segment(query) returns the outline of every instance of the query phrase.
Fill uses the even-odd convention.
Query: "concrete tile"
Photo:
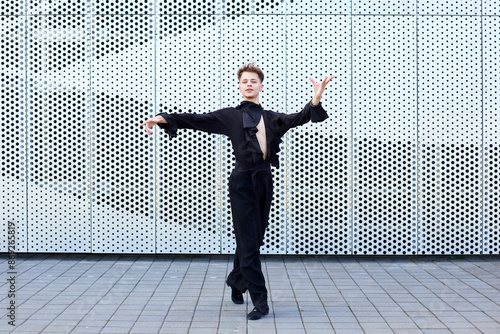
[[[194,321],[190,323],[191,328],[203,328],[208,327],[212,328],[217,328],[219,324],[219,322],[218,318],[214,319],[205,321]]]
[[[40,332],[42,330],[50,324],[51,320],[35,320],[31,321],[28,321],[21,324],[16,323],[15,327],[8,326],[9,330],[14,330],[18,332],[25,332],[36,331]],[[3,328],[7,328],[7,324],[4,323],[2,326],[6,326]]]
[[[70,333],[71,331],[75,326],[73,325],[55,325],[51,324],[43,329],[43,332],[48,333]]]
[[[500,300],[500,262],[494,257],[465,256],[460,266],[444,257],[435,257],[436,261],[416,257],[411,260],[398,257],[263,257],[263,264],[269,278],[269,293],[272,312],[269,316],[254,324],[245,319],[251,305],[235,305],[231,303],[229,291],[223,284],[226,271],[231,267],[232,256],[201,256],[193,259],[171,256],[64,255],[30,255],[19,261],[31,269],[25,269],[22,276],[27,283],[23,288],[24,301],[19,308],[28,319],[17,326],[29,334],[31,324],[37,332],[54,320],[51,325],[76,326],[74,333],[82,332],[84,328],[113,328],[108,320],[128,322],[134,332],[140,333],[142,324],[155,324],[160,332],[184,333],[204,323],[215,329],[214,317],[220,317],[219,332],[246,332],[250,329],[274,330],[288,334],[290,328],[302,331],[323,330],[323,326],[333,326],[337,332],[362,332],[359,321],[367,333],[377,329],[385,331],[387,325],[396,333],[422,333],[417,324],[429,332],[469,330],[473,332],[497,333],[500,325],[496,320],[500,319],[499,305],[493,301]],[[141,315],[138,327],[134,322]],[[248,304],[248,293],[244,297]]]
[[[500,324],[497,322],[487,321],[489,322],[472,322],[472,324],[482,331],[485,331],[491,329],[496,329],[500,334]]]
[[[435,318],[436,317],[411,317],[412,321],[420,328],[424,330],[425,329],[433,329],[446,328],[446,327],[440,320]]]
[[[232,334],[239,333],[237,329],[227,328],[218,328],[217,334]]]
[[[101,331],[102,327],[103,326],[77,326],[70,332],[73,334],[81,334],[98,333]]]
[[[359,323],[355,322],[332,322],[333,327],[335,330],[340,329],[351,329],[355,330],[357,329],[361,329],[361,327]]]
[[[278,329],[290,329],[297,328],[304,329],[304,326],[302,322],[276,322],[275,327]]]
[[[484,334],[498,334],[499,329],[497,328],[491,328],[493,329],[487,328],[477,328]]]
[[[414,329],[418,329],[418,327],[412,322],[393,322],[389,323],[388,321],[388,324],[392,329],[402,331],[400,330]]]
[[[163,323],[163,327],[167,325],[171,327],[182,328],[189,328],[191,322],[189,321],[181,321],[165,320]]]
[[[360,323],[386,323],[386,320],[381,316],[380,315],[376,316],[367,316],[355,314],[355,315],[357,319]]]
[[[140,334],[157,333],[159,332],[163,324],[159,323],[136,323],[130,330],[128,333]]]
[[[307,332],[303,329],[298,328],[296,329],[287,328],[287,329],[276,331],[279,334],[307,334]]]
[[[314,323],[310,322],[312,323],[304,323],[304,326],[307,331],[309,331],[315,329],[332,329],[332,324],[329,322],[318,323]]]
[[[99,333],[108,334],[127,333],[129,332],[131,328],[107,326],[103,328],[102,329]]]
[[[114,327],[131,328],[135,323],[135,321],[131,320],[125,321],[127,320],[111,320],[107,322],[106,327]]]
[[[451,332],[454,334],[478,334],[482,333],[481,331],[475,328],[454,328],[456,329],[451,329]]]
[[[192,326],[189,331],[189,334],[211,334],[211,333],[215,334],[218,332],[218,328],[216,327],[195,328],[193,328]]]
[[[363,327],[363,330],[365,334],[393,334],[394,332],[391,328],[387,327],[388,328],[367,328]]]
[[[365,333],[361,328],[357,329],[352,328],[347,329],[343,328],[337,328],[339,329],[335,329],[335,333],[338,334],[363,334]]]

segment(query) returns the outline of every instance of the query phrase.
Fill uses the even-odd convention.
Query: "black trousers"
[[[272,174],[268,172],[260,173],[252,173],[252,171],[240,171],[234,170],[229,179],[229,189],[234,231],[236,239],[236,249],[233,269],[226,280],[228,284],[243,293],[249,291],[254,306],[267,302],[267,290],[265,286],[265,280],[261,268],[260,251],[268,221],[273,192]]]

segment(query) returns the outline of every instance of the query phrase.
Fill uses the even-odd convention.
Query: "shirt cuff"
[[[318,105],[312,105],[312,99],[309,103],[311,112],[311,122],[320,122],[325,120],[329,117],[325,110],[324,110],[320,101]]]
[[[175,137],[177,135],[178,125],[173,116],[165,113],[160,113],[155,116],[160,116],[164,118],[167,122],[168,123],[157,123],[158,126],[166,132],[169,136],[171,138]]]

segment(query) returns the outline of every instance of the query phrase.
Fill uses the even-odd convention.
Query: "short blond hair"
[[[264,74],[261,69],[252,62],[244,65],[238,69],[237,74],[238,81],[239,81],[243,72],[252,72],[257,74],[258,75],[261,82],[261,84],[264,80]]]

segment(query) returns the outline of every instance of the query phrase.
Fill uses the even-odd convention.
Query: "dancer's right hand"
[[[155,116],[155,117],[149,119],[140,125],[141,127],[144,126],[146,131],[148,135],[151,135],[153,133],[151,129],[156,125],[159,123],[166,123],[166,121],[163,117],[159,116]]]

